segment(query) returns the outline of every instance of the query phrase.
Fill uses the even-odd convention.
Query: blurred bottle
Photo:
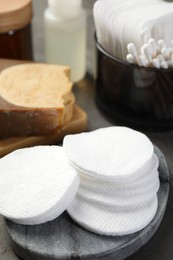
[[[86,71],[86,28],[87,30],[86,13],[82,6],[82,0],[48,0],[48,7],[45,11],[44,15],[45,35],[45,43],[46,61],[49,63],[54,63],[59,64],[66,65],[71,67],[71,79],[73,82],[77,82],[84,78]]]

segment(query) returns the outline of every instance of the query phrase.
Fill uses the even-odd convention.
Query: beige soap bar
[[[30,63],[26,64],[16,65],[2,71],[0,75],[0,137],[28,136],[35,135],[48,135],[54,133],[72,119],[73,114],[75,99],[71,91],[72,87],[72,83],[70,80],[70,69],[64,66],[45,64]]]

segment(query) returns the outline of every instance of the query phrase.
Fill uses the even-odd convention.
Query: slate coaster
[[[65,211],[59,218],[41,225],[31,226],[26,226],[15,224],[8,220],[6,220],[7,228],[13,250],[21,257],[26,260],[52,260],[73,259],[108,260],[115,259],[119,260],[124,259],[134,253],[146,243],[154,234],[158,228],[163,217],[167,203],[169,191],[169,171],[164,156],[158,148],[154,148],[160,162],[159,170],[161,185],[158,194],[159,206],[155,217],[151,223],[144,229],[131,235],[119,237],[112,237],[102,236],[89,232],[82,228],[71,219]]]

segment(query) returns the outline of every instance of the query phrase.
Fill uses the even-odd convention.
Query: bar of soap
[[[35,135],[49,135],[54,133],[72,119],[75,99],[71,91],[72,89],[72,83],[70,80],[70,68],[64,66],[47,64],[39,64],[35,63],[33,64],[22,64],[13,66],[2,71],[0,75],[0,137],[28,136]]]
[[[77,192],[79,183],[79,177],[76,171],[70,167],[66,159],[66,157],[62,148],[58,146],[37,146],[30,148],[20,149],[0,159],[0,214],[16,223],[30,225],[40,224],[54,219],[61,215],[71,203]]]

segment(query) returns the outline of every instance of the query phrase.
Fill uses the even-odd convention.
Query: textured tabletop
[[[172,216],[173,208],[173,143],[173,131],[168,132],[152,133],[147,133],[153,142],[155,144],[159,147],[164,154],[168,163],[170,170],[171,177],[170,181],[171,187],[166,213],[160,226],[158,230],[152,239],[141,249],[135,254],[128,259],[131,260],[147,259],[158,260],[168,260],[173,259],[173,220]],[[86,77],[86,79],[79,84],[75,89],[78,104],[88,113],[88,130],[92,130],[96,129],[100,127],[105,127],[111,125],[102,115],[98,110],[95,105],[93,97],[94,93],[94,81],[90,77]],[[34,8],[33,31],[35,61],[44,61],[43,32],[42,15],[44,10],[46,6],[46,0],[33,0]],[[84,0],[84,4],[88,11],[89,16],[88,21],[88,48],[87,59],[88,71],[91,75],[94,67],[93,64],[94,61],[93,56],[93,48],[94,44],[93,37],[94,30],[93,21],[91,14],[91,9],[89,9],[95,1],[93,0]],[[0,216],[0,260],[15,260],[20,258],[17,258],[9,246],[9,245],[4,228],[3,221]]]

